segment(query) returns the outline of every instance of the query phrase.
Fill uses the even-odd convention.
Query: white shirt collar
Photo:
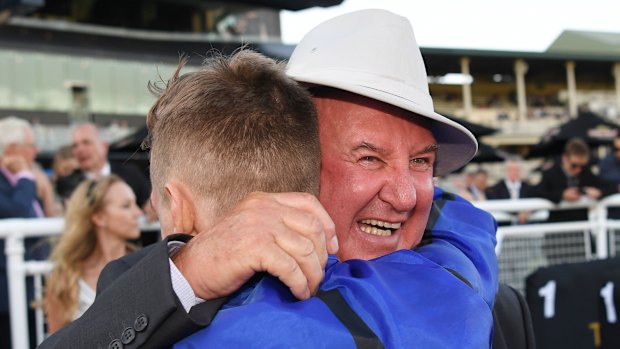
[[[111,167],[109,162],[106,162],[104,166],[102,168],[98,173],[91,171],[87,171],[83,174],[89,179],[96,179],[101,177],[110,175],[111,173]]]

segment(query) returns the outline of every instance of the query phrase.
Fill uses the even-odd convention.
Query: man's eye
[[[365,156],[361,158],[360,161],[371,162],[377,161],[378,159],[376,157],[372,156]]]
[[[431,161],[429,159],[425,158],[415,158],[411,159],[412,168],[419,170],[425,170],[429,169],[432,165]]]

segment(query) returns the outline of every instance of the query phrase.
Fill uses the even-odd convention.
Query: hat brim
[[[316,71],[298,74],[294,71],[289,70],[287,74],[297,81],[309,84],[331,87],[354,93],[392,105],[430,119],[432,123],[431,130],[439,147],[437,154],[437,162],[435,166],[434,175],[439,176],[445,175],[466,165],[475,155],[477,151],[477,141],[471,132],[461,125],[433,111],[419,105],[413,101],[402,96],[411,94],[411,87],[403,83],[390,87],[390,91],[382,90],[367,86],[368,74],[363,72],[354,73],[350,70],[342,71],[334,69],[323,71]],[[356,80],[355,75],[362,75]],[[409,94],[402,93],[408,89]]]

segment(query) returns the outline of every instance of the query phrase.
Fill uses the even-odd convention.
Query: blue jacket
[[[316,297],[297,302],[285,286],[267,274],[235,293],[209,326],[180,342],[174,348],[207,348],[223,346],[236,348],[490,348],[492,339],[492,308],[497,286],[497,262],[494,251],[495,237],[495,222],[489,214],[477,209],[465,200],[436,189],[433,209],[422,247],[411,250],[401,250],[370,261],[354,260],[340,262],[333,256],[329,257],[325,278]]]
[[[30,218],[37,217],[33,207],[33,201],[37,199],[36,192],[36,187],[34,181],[24,178],[20,179],[14,188],[2,172],[0,172],[0,219],[5,218]]]
[[[5,176],[0,170],[0,219],[9,218],[30,218],[37,217],[32,204],[36,197],[36,187],[33,181],[29,179],[23,178],[18,181],[15,187],[11,185]],[[4,314],[8,313],[8,284],[6,266],[6,257],[4,252],[5,246],[4,239],[0,239],[0,313]]]

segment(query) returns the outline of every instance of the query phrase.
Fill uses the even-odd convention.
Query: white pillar
[[[470,117],[472,114],[472,109],[473,101],[472,103],[471,82],[466,82],[462,84],[463,94],[463,104],[465,112],[465,117]],[[468,76],[470,75],[469,65],[470,61],[468,57],[462,57],[460,61],[461,65],[461,74]]]
[[[517,88],[517,95],[518,117],[518,121],[524,122],[526,118],[527,112],[526,94],[525,81],[525,74],[527,73],[528,67],[526,63],[523,59],[517,59],[514,66]]]
[[[615,85],[616,101],[619,114],[620,112],[620,63],[615,63],[613,67],[613,75],[615,79]]]
[[[566,61],[567,85],[568,91],[569,113],[570,117],[576,117],[578,112],[577,103],[576,86],[575,69],[575,65],[576,65],[574,61]]]

